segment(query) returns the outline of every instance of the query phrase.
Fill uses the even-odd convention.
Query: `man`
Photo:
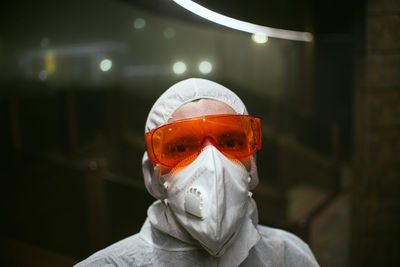
[[[219,84],[203,79],[187,79],[172,86],[156,101],[148,116],[145,128],[147,149],[143,158],[143,172],[146,188],[157,200],[148,208],[148,217],[140,232],[96,253],[76,266],[267,266],[319,266],[308,246],[296,236],[285,231],[258,225],[257,208],[250,191],[258,184],[258,178],[254,154],[261,146],[261,129],[259,120],[249,116],[243,103],[233,92]]]

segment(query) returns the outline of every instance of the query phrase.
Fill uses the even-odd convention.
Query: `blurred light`
[[[146,23],[145,19],[141,18],[137,18],[136,20],[135,18],[133,25],[135,29],[143,29],[145,27]]]
[[[210,62],[206,61],[202,61],[199,65],[199,71],[204,74],[207,74],[211,72],[212,70],[212,64]]]
[[[99,66],[102,71],[105,72],[109,71],[112,67],[112,61],[109,59],[104,59],[100,62]]]
[[[47,71],[48,75],[52,75],[55,72],[56,68],[56,61],[55,57],[54,52],[50,51],[47,51],[45,54],[45,70]]]
[[[256,33],[251,36],[252,40],[256,43],[263,44],[261,43],[266,43],[268,40],[268,36],[262,33]]]
[[[186,64],[180,61],[176,62],[173,66],[173,70],[175,74],[183,74],[186,70],[187,69]]]
[[[48,76],[48,72],[45,70],[41,70],[38,75],[38,78],[42,81],[46,80]]]
[[[313,38],[312,34],[308,32],[293,31],[273,28],[250,23],[232,18],[223,15],[216,12],[210,10],[192,1],[188,0],[173,0],[174,2],[188,10],[206,19],[221,25],[238,30],[251,33],[263,33],[268,36],[278,38],[291,40],[311,42]]]
[[[43,48],[47,48],[49,46],[50,42],[49,38],[46,37],[42,39],[41,42],[41,47]]]
[[[166,39],[170,39],[174,38],[176,34],[176,30],[175,29],[171,27],[166,27],[168,28],[165,28],[163,32],[164,36]]]

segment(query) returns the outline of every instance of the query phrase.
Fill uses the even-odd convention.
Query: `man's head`
[[[222,114],[227,114],[248,115],[247,110],[244,104],[237,95],[225,87],[217,83],[205,79],[191,78],[177,83],[164,92],[154,104],[149,114],[146,122],[145,131],[147,133],[154,129],[163,125],[185,119],[209,115]],[[146,152],[143,159],[143,170],[146,186],[149,192],[155,197],[159,199],[165,198],[165,189],[160,183],[164,183],[158,179],[154,179],[158,171],[163,175],[172,169],[159,164],[155,165],[150,163],[147,152]],[[242,163],[252,172],[252,181],[251,185],[252,189],[258,182],[257,173],[253,157],[242,159]]]
[[[203,98],[205,99],[199,99],[192,102],[185,103],[174,112],[168,122],[172,122],[184,119],[217,114],[236,114],[234,109],[228,105],[218,100]]]
[[[247,115],[248,113],[244,104],[237,95],[225,87],[217,83],[208,80],[196,78],[192,78],[184,80],[173,85],[160,96],[153,106],[148,115],[145,127],[145,132],[148,132],[153,129],[164,124],[168,123],[175,111],[176,111],[185,104],[202,99],[212,99],[224,103],[233,109],[236,114]]]
[[[212,255],[222,255],[226,249],[236,238],[242,226],[248,229],[253,229],[256,222],[254,203],[249,192],[259,182],[253,153],[261,147],[261,129],[259,120],[247,115],[247,111],[242,101],[230,90],[214,82],[202,79],[188,79],[173,85],[156,101],[149,114],[145,128],[147,149],[143,158],[143,171],[146,188],[155,198],[163,200],[165,212],[175,214],[168,220],[178,220],[178,225],[170,222],[162,228],[173,236],[177,233],[183,233],[178,228],[182,227]],[[157,217],[161,216],[162,210],[157,210]],[[160,223],[155,219],[155,225]],[[182,239],[181,234],[176,235]]]

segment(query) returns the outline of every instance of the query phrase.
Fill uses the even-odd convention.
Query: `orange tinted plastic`
[[[257,150],[261,149],[261,127],[260,120],[247,115],[230,115],[212,115],[182,120],[160,126],[147,133],[146,134],[146,144],[148,153],[150,160],[154,165],[158,163],[169,167],[173,167],[184,160],[190,157],[197,156],[201,151],[205,139],[210,139],[214,146],[227,156],[238,159],[248,157]]]

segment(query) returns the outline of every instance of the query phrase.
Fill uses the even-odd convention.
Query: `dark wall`
[[[354,181],[352,193],[352,266],[398,266],[400,262],[400,245],[399,241],[400,237],[400,207],[399,202],[400,182],[400,111],[399,107],[400,99],[400,37],[399,33],[400,23],[400,1],[366,1],[366,7],[360,11],[364,23],[359,33],[357,56],[357,81],[355,93],[354,142],[355,146],[354,155]]]

